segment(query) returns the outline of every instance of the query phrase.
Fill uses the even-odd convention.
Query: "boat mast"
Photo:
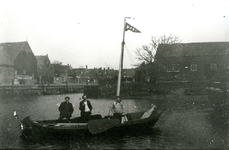
[[[124,19],[124,23],[123,36],[123,40],[121,44],[121,51],[120,62],[119,67],[118,80],[117,87],[117,91],[116,95],[117,97],[120,96],[120,92],[121,82],[122,73],[123,65],[123,57],[124,51],[125,39],[124,41],[125,37],[126,25],[126,19],[131,17],[125,17]]]

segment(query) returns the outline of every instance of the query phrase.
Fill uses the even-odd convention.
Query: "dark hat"
[[[82,99],[84,99],[84,96],[88,97],[86,96],[88,95],[83,94]]]
[[[69,97],[65,97],[65,100],[68,100],[66,99],[70,100],[70,98]]]

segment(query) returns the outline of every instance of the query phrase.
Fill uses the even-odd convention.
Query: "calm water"
[[[30,142],[24,141],[20,138],[19,122],[13,117],[13,111],[16,110],[20,120],[29,115],[33,119],[38,120],[57,119],[59,115],[57,104],[61,103],[66,95],[54,95],[48,96],[28,97],[0,98],[0,149],[20,149],[24,148],[35,149],[111,149],[210,149],[214,148],[227,149],[229,148],[228,123],[227,117],[222,117],[222,111],[215,111],[208,99],[207,96],[186,96],[179,92],[174,94],[170,94],[165,97],[159,96],[146,99],[140,99],[136,100],[130,99],[124,100],[125,108],[125,112],[132,112],[149,109],[151,102],[155,103],[163,113],[161,117],[157,123],[148,134],[143,134],[127,135],[116,137],[110,136],[106,137],[98,136],[93,137],[71,138],[59,140],[52,139],[48,140],[42,140]],[[113,101],[110,99],[90,99],[93,106],[93,114],[101,113],[103,116],[109,114],[109,108]],[[79,112],[78,108],[81,95],[83,94],[69,94],[70,100],[74,105],[75,109],[73,115],[74,117],[79,116]],[[138,131],[130,131],[134,132],[138,133]]]

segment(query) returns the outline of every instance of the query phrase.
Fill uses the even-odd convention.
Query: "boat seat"
[[[56,123],[68,123],[72,121],[70,120],[72,119],[68,120],[65,118],[61,119],[63,120],[57,120]]]

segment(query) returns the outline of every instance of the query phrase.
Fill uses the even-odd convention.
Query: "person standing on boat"
[[[124,107],[123,103],[118,95],[115,102],[113,102],[113,106],[112,104],[111,110],[113,113],[114,118],[116,118],[120,120],[121,123],[121,121]]]
[[[65,101],[61,103],[61,105],[59,107],[60,115],[58,119],[59,120],[63,120],[65,118],[68,120],[70,120],[70,116],[71,117],[74,110],[73,107],[72,103],[69,102],[70,98],[69,97],[65,97]]]
[[[79,108],[81,112],[81,118],[84,119],[82,120],[87,122],[88,121],[92,111],[92,106],[89,100],[87,100],[87,96],[85,95],[83,95],[82,98],[83,99],[80,103]]]

